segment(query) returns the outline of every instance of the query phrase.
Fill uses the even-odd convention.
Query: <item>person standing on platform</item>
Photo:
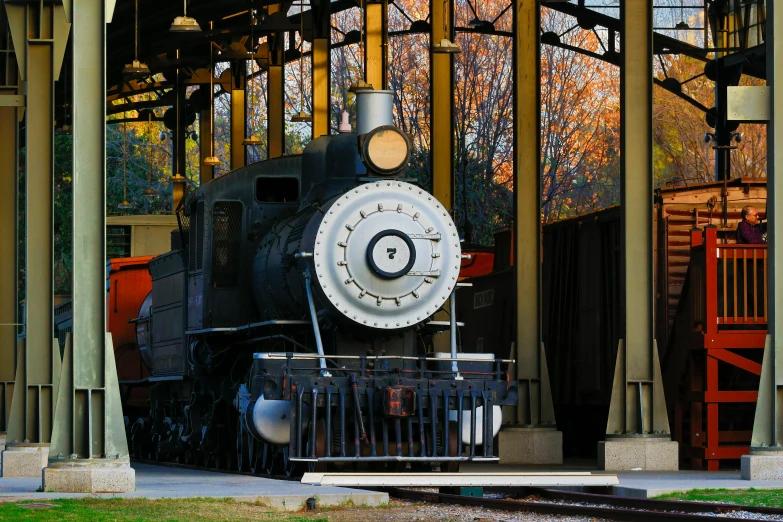
[[[739,244],[762,244],[766,243],[765,239],[762,234],[762,228],[760,225],[760,218],[756,208],[752,206],[745,206],[741,212],[742,220],[738,225],[736,233],[736,242]]]

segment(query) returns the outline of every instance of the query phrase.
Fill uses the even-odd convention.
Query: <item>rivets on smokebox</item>
[[[431,255],[432,258],[439,258],[440,256],[440,254],[436,252]]]
[[[362,210],[361,209],[360,214],[362,218],[366,218],[367,216],[366,212]]]
[[[347,229],[350,231],[354,231],[355,229],[355,227],[349,224],[346,224],[345,227]]]
[[[344,284],[348,285],[354,281],[354,279],[352,276],[344,281]]]
[[[396,297],[395,300],[395,302],[397,306],[401,306],[401,299],[398,297]]]
[[[358,294],[358,298],[362,298],[367,294],[366,290],[363,290]]]
[[[382,302],[382,297],[378,296],[380,297],[377,297],[377,306],[381,306]]]
[[[401,204],[398,204],[397,207],[397,212],[400,213],[401,213],[403,208]]]
[[[424,231],[427,233],[431,233],[434,229],[434,227],[429,227]]]
[[[378,210],[379,212],[383,212],[384,208],[383,209],[383,205],[384,204],[380,203],[378,205]]]
[[[419,294],[415,291],[412,291],[412,293],[413,297],[418,299],[419,298]]]
[[[337,243],[338,246],[343,247],[347,247],[347,243],[342,241],[341,241]]]
[[[419,219],[420,215],[420,213],[418,212],[416,212],[413,217],[413,220],[416,221]]]
[[[337,264],[339,266],[346,266],[348,265],[347,261],[341,260],[342,261],[338,261]]]

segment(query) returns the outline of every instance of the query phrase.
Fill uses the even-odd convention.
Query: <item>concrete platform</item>
[[[620,484],[615,474],[580,472],[543,472],[515,473],[502,470],[494,473],[305,473],[301,480],[302,484],[311,484],[353,487],[517,487],[608,487]]]
[[[112,494],[57,493],[35,492],[41,485],[41,478],[0,478],[0,502],[22,500],[41,500],[61,498],[103,497],[138,498],[191,498],[196,497],[231,498],[241,501],[259,501],[271,508],[292,511],[299,510],[308,498],[315,497],[319,506],[332,506],[351,502],[356,505],[367,505],[372,506],[386,504],[389,500],[388,494],[355,489],[326,486],[305,485],[298,482],[205,471],[198,471],[132,463],[136,473],[136,491],[131,493]]]

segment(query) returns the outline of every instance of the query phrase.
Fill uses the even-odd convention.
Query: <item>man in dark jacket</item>
[[[759,216],[756,208],[751,206],[746,206],[741,210],[742,221],[739,223],[736,234],[736,240],[738,244],[761,244],[765,243],[762,233]]]

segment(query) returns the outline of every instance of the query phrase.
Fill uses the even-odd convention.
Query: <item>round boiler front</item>
[[[313,265],[323,299],[344,317],[363,326],[389,330],[407,328],[426,320],[446,301],[457,282],[461,260],[461,249],[457,231],[447,210],[429,192],[410,184],[393,180],[381,180],[361,185],[337,198],[326,208],[313,238]]]

